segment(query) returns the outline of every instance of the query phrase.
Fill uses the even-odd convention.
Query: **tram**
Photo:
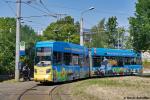
[[[133,50],[117,49],[100,48],[92,48],[91,51],[91,57],[92,63],[90,67],[91,72],[91,76],[108,76],[123,75],[127,75],[138,74],[142,73],[142,68],[143,70],[141,59],[141,54]]]
[[[89,68],[88,50],[86,47],[71,43],[55,41],[44,41],[40,42],[37,42],[35,47],[36,49],[36,53],[34,71],[34,80],[40,82],[60,82],[72,80],[89,77]]]
[[[66,42],[56,41],[42,41],[36,43],[36,54],[35,58],[34,75],[34,80],[40,82],[60,82],[74,80],[84,78],[99,76],[106,76],[127,75],[133,75],[142,73],[142,68],[143,70],[141,59],[141,54],[133,50],[119,49],[99,48],[91,48],[89,49],[83,46],[76,44]]]

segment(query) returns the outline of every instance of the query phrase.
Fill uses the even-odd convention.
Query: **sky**
[[[117,18],[118,26],[127,28],[129,26],[128,19],[129,17],[134,16],[135,10],[135,6],[136,0],[41,0],[43,2],[40,2],[40,0],[23,0],[22,0],[21,7],[21,16],[23,17],[22,24],[26,24],[31,26],[35,31],[42,30],[43,30],[52,22],[54,22],[59,19],[51,16],[52,15],[58,14],[62,14],[61,18],[62,17],[66,16],[64,15],[69,15],[73,17],[75,21],[80,21],[81,15],[82,12],[89,9],[90,7],[94,7],[96,9],[87,12],[82,15],[84,24],[83,27],[87,29],[89,29],[95,25],[97,25],[100,20],[104,18],[106,18],[105,19],[107,23],[108,18],[112,16],[116,16]],[[0,0],[0,17],[15,17],[16,15],[16,5],[15,1],[17,0]],[[50,16],[43,16],[45,15],[49,15]],[[32,16],[37,16],[35,17],[30,17]],[[28,2],[31,1],[33,2]],[[26,18],[29,17],[31,18]]]

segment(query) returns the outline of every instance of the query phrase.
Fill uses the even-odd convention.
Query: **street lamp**
[[[83,14],[96,8],[92,7],[91,7],[87,10],[85,10],[81,12],[80,25],[80,45],[83,46],[84,45],[83,40]]]

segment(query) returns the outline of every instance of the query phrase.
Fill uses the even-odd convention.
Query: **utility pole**
[[[117,31],[118,35],[118,40],[117,38],[118,42],[118,46],[117,44],[118,50],[120,48],[119,43],[120,40],[119,35],[119,31]]]
[[[89,48],[89,56],[90,68],[90,74],[89,74],[91,78],[92,74],[92,65],[93,67],[92,58],[92,50],[93,49]]]
[[[83,46],[84,45],[83,41],[84,43],[83,38],[83,18],[81,16],[80,23],[80,45]]]
[[[16,10],[16,15],[17,13],[16,20],[16,52],[15,65],[15,81],[19,81],[19,63],[20,53],[19,55],[20,51],[19,53],[20,45],[20,27],[21,25],[20,24],[21,20],[20,22],[21,18],[21,0],[16,0],[16,7],[17,5]]]

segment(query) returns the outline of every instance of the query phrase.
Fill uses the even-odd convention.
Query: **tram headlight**
[[[46,72],[47,74],[50,73],[50,69],[47,69]]]
[[[37,73],[37,69],[34,69],[34,73]]]

